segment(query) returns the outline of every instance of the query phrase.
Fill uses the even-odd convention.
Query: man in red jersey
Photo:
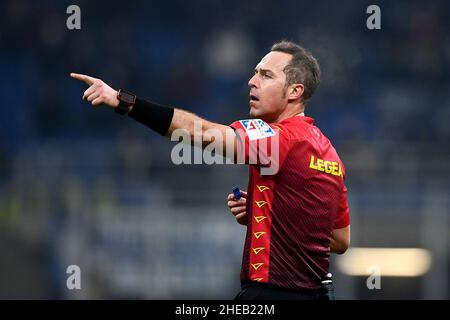
[[[242,162],[250,165],[248,191],[239,202],[229,197],[229,206],[239,222],[247,225],[247,230],[241,275],[242,291],[238,294],[237,299],[321,299],[326,297],[322,283],[329,271],[329,252],[344,253],[349,244],[349,213],[344,182],[345,172],[344,167],[331,143],[304,113],[306,103],[312,96],[320,81],[320,68],[315,58],[303,48],[291,42],[284,41],[273,45],[271,51],[261,60],[248,84],[250,88],[250,114],[253,118],[235,122],[228,126],[207,121],[189,112],[140,99],[135,95],[123,90],[116,91],[101,80],[86,75],[70,74],[74,78],[90,85],[82,97],[94,105],[105,105],[142,123],[162,135],[170,137],[182,130],[205,148],[213,144],[216,152],[236,162]]]
[[[271,52],[256,67],[254,76],[249,81],[251,99],[250,103],[252,116],[266,120],[276,132],[279,141],[278,172],[271,176],[260,175],[257,164],[250,166],[250,175],[248,185],[248,193],[242,192],[242,199],[236,200],[234,194],[228,195],[228,206],[240,224],[247,225],[247,232],[244,250],[241,277],[243,288],[237,299],[261,299],[272,298],[297,299],[321,298],[314,294],[320,289],[322,280],[326,283],[331,280],[324,277],[329,273],[329,251],[341,254],[348,248],[350,237],[350,229],[349,212],[344,181],[345,172],[344,167],[336,151],[330,142],[314,124],[314,120],[304,115],[305,103],[312,95],[319,82],[320,70],[317,61],[302,48],[294,44],[285,42],[273,45]],[[248,124],[242,120],[230,124],[235,130],[246,151],[251,149],[252,138],[248,133]],[[296,86],[302,94],[297,97],[283,99],[291,90],[295,90]],[[271,136],[259,139],[259,143],[275,138]]]

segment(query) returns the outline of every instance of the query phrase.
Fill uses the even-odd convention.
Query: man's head
[[[294,43],[286,41],[282,41],[273,45],[270,52],[262,59],[256,67],[254,75],[249,81],[250,93],[250,115],[256,118],[260,118],[268,122],[278,121],[284,118],[303,111],[305,103],[311,98],[320,82],[320,68],[316,59],[304,48]]]

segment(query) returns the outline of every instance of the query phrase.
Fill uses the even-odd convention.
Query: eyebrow
[[[260,68],[259,71],[261,73],[266,74],[270,74],[275,75],[275,73],[273,71],[268,69],[264,69]],[[258,68],[255,68],[254,71],[257,72],[258,72]]]

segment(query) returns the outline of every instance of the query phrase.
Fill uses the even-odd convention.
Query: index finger
[[[96,78],[91,77],[86,75],[74,73],[71,73],[70,76],[75,79],[85,82],[89,86],[93,84],[96,79]]]

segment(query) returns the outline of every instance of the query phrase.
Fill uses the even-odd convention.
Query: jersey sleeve
[[[249,165],[253,165],[261,167],[275,167],[279,168],[285,159],[290,147],[290,139],[287,130],[283,130],[283,126],[279,124],[268,124],[262,120],[258,119],[249,119],[247,120],[241,120],[231,123],[230,127],[234,129],[237,139],[238,146],[237,149],[237,163],[244,163]]]
[[[338,208],[338,212],[334,225],[334,229],[338,229],[348,227],[346,226],[350,225],[349,209],[347,198],[347,189],[344,183],[341,200]]]

